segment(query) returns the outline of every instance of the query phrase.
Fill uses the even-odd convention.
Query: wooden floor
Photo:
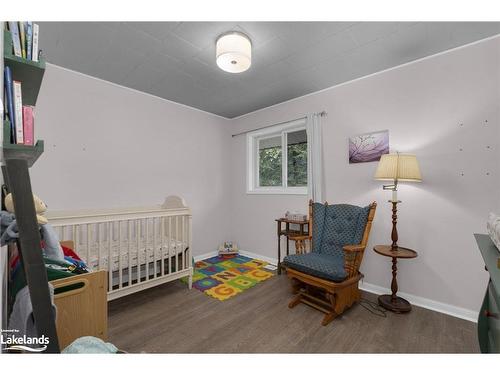
[[[326,327],[321,326],[322,313],[302,304],[291,310],[286,306],[292,295],[285,275],[272,278],[224,302],[216,300],[194,289],[190,291],[179,281],[169,283],[113,301],[109,305],[109,340],[119,348],[128,352],[165,353],[464,353],[479,352],[476,335],[476,324],[446,315],[417,307],[410,314],[398,315],[387,312],[387,318],[375,316],[358,304],[353,307]],[[373,300],[376,296],[364,293],[364,297]]]

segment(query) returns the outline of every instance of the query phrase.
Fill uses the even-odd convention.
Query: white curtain
[[[312,114],[307,116],[307,122],[308,162],[308,197],[315,202],[323,202],[323,184],[324,186],[323,177],[323,160],[322,139],[321,114]]]

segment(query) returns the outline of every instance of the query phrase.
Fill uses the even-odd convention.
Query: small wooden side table
[[[308,235],[309,231],[309,220],[300,221],[285,219],[285,218],[274,219],[277,223],[278,252],[278,258],[277,273],[281,275],[281,236],[286,236],[286,254],[289,255],[289,240],[294,238],[292,236],[301,236]],[[299,225],[300,230],[294,230],[290,229],[290,224],[295,224]],[[282,227],[282,223],[285,223],[285,228]],[[307,229],[305,228],[307,225]]]
[[[378,254],[392,258],[392,278],[391,287],[392,295],[382,295],[378,297],[378,301],[381,306],[396,313],[403,313],[411,311],[411,304],[406,300],[397,296],[398,287],[397,280],[397,259],[409,259],[417,257],[417,252],[414,250],[398,246],[394,250],[391,245],[377,245],[372,249]]]

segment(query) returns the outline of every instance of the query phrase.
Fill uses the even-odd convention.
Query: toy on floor
[[[224,258],[230,258],[234,257],[239,254],[239,250],[236,244],[231,241],[226,241],[228,242],[224,242],[220,247],[219,245],[219,256],[223,257]]]

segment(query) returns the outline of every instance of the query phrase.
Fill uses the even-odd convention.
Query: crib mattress
[[[86,244],[77,246],[77,252],[90,268],[95,271],[100,270],[117,271],[121,268],[122,270],[127,268],[152,262],[171,257],[184,252],[188,247],[187,243],[182,241],[166,238],[162,244],[159,240],[155,245],[152,240],[147,243],[141,243],[138,248],[137,241],[131,241],[130,246],[127,239],[120,242],[112,240],[111,247],[107,241],[103,241],[100,245],[96,243],[91,244],[88,248]],[[109,267],[109,258],[111,259]]]

